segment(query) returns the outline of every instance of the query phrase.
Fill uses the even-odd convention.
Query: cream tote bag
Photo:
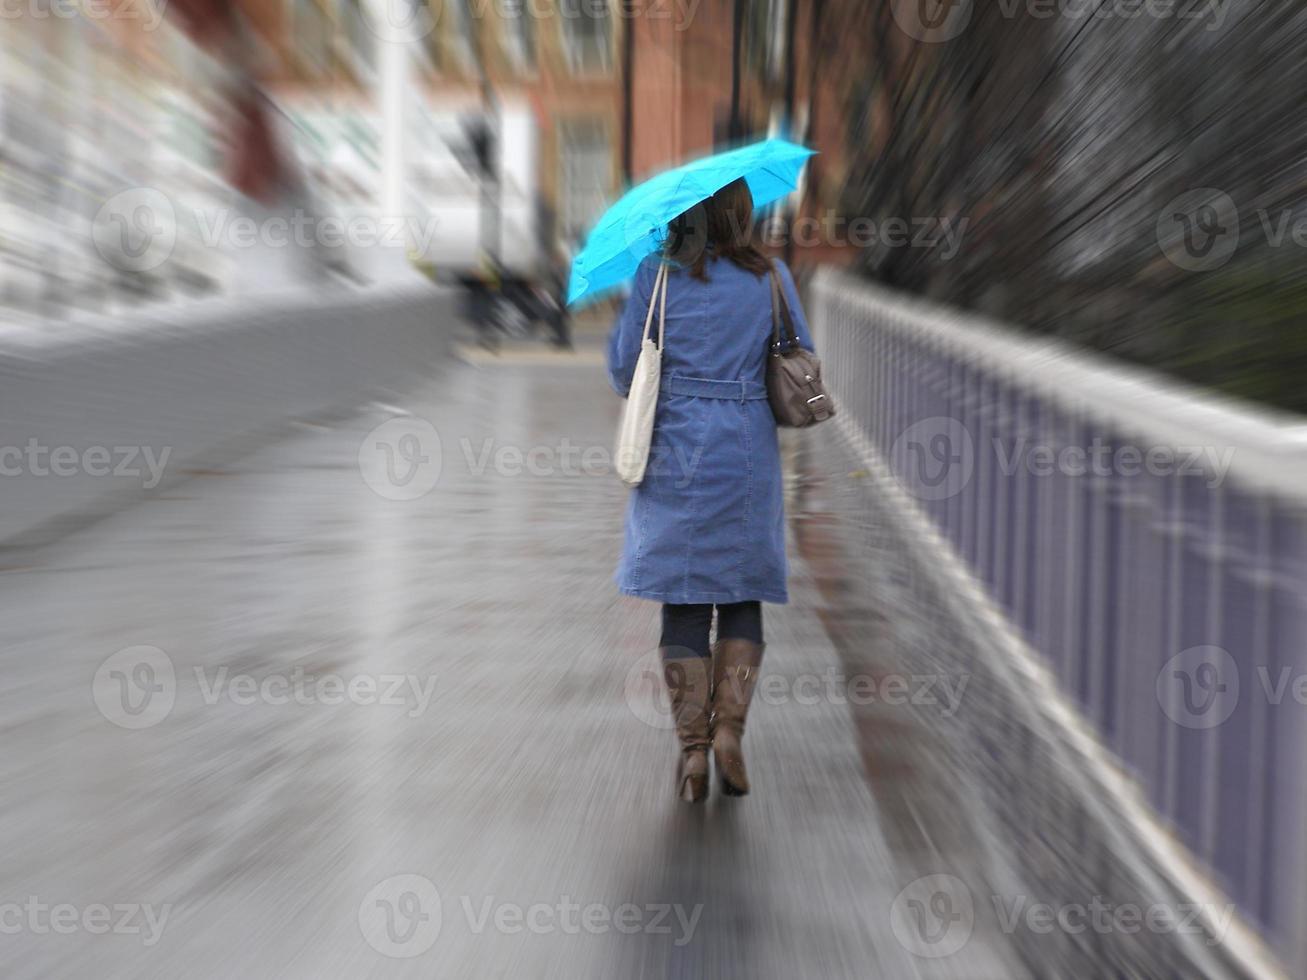
[[[664,262],[659,268],[651,296],[643,332],[641,348],[618,429],[615,456],[615,468],[618,476],[626,486],[634,488],[642,482],[647,465],[658,398],[661,369],[661,357],[664,340],[667,266]],[[655,303],[658,307],[658,344],[654,345],[651,334]]]

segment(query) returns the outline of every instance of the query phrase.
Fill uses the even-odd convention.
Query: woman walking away
[[[631,296],[609,339],[608,362],[611,384],[624,398],[630,389],[660,262],[667,262],[662,372],[650,452],[643,482],[631,493],[617,581],[622,592],[662,603],[661,655],[682,753],[677,778],[678,795],[693,803],[707,796],[710,748],[723,793],[739,797],[750,791],[742,748],[745,721],[764,650],[761,602],[787,602],[784,513],[777,427],[763,382],[773,326],[769,260],[752,244],[752,199],[745,180],[736,180],[670,223],[664,251],[640,267]],[[800,346],[812,350],[810,335],[789,270],[777,262],[782,293],[790,308]],[[714,607],[717,619],[716,644],[709,646]]]

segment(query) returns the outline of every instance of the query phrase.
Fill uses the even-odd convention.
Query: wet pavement
[[[1023,977],[1005,945],[968,924],[964,950],[941,958],[902,931],[922,905],[910,882],[940,869],[929,821],[872,793],[895,760],[875,758],[848,705],[808,682],[843,669],[832,628],[875,649],[891,613],[872,598],[833,604],[830,579],[839,575],[816,536],[792,551],[791,605],[767,608],[769,694],[754,708],[748,740],[754,795],[691,808],[673,799],[674,740],[656,681],[656,606],[618,596],[612,582],[625,494],[607,464],[618,409],[593,352],[545,358],[512,350],[449,367],[438,379],[334,418],[297,422],[278,439],[42,548],[0,558],[0,703],[4,727],[0,944],[9,977],[193,978],[456,977]],[[796,526],[820,529],[823,516],[804,509],[801,467],[790,476]],[[908,720],[896,744],[917,744]]]

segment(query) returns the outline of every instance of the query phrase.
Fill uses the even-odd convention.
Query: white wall
[[[241,446],[275,434],[289,421],[347,407],[418,372],[434,372],[448,349],[455,322],[452,294],[423,283],[401,288],[265,298],[255,304],[234,300],[203,304],[205,309],[146,312],[121,321],[65,330],[61,336],[37,333],[0,338],[0,451],[35,443],[47,451],[68,446],[80,456],[90,447],[149,447],[157,459],[170,450],[161,485],[147,490],[143,476],[114,475],[34,473],[10,451],[0,462],[11,475],[0,475],[0,543],[27,543],[52,538],[85,518],[158,493],[193,469],[240,451]]]

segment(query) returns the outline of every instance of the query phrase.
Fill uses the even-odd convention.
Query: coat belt
[[[667,394],[733,400],[762,400],[768,398],[765,386],[762,382],[749,380],[724,380],[689,377],[672,374],[661,380],[661,390]]]

